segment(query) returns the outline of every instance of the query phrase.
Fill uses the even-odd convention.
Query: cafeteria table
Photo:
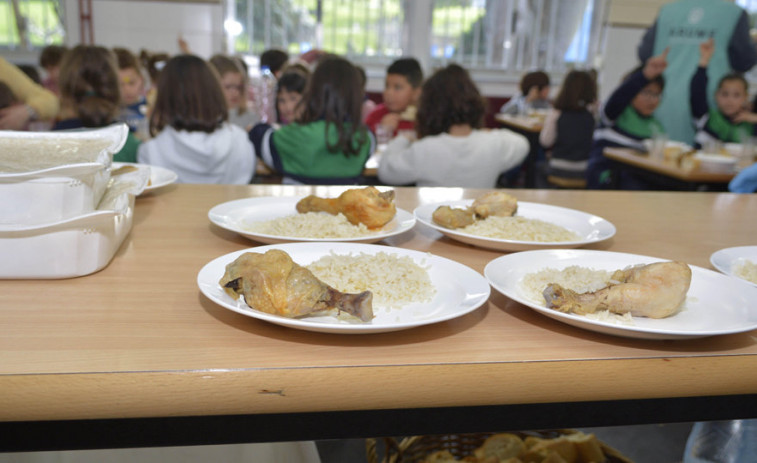
[[[198,270],[218,256],[260,245],[210,222],[207,211],[220,203],[255,196],[337,195],[346,187],[263,185],[206,185],[174,184],[136,199],[133,229],[107,267],[91,275],[63,280],[0,280],[0,451],[13,451],[216,444],[640,424],[757,417],[757,331],[685,340],[640,340],[592,332],[548,318],[494,291],[481,308],[455,319],[401,331],[356,335],[316,333],[275,325],[225,309],[204,296],[197,287]],[[555,205],[596,214],[617,226],[616,236],[586,248],[674,259],[710,269],[709,255],[722,248],[755,244],[756,195],[718,193],[531,190],[508,190],[522,201]],[[488,262],[506,253],[459,243],[418,222],[410,231],[383,240],[382,245],[427,252],[455,260],[481,273]],[[422,204],[479,197],[486,190],[396,187],[397,207],[409,211]]]
[[[536,187],[538,157],[541,150],[539,139],[540,134],[543,127],[543,118],[534,116],[520,115],[512,115],[499,113],[495,115],[495,120],[503,126],[520,134],[526,137],[529,143],[529,152],[523,165],[525,172],[525,188],[531,188]]]
[[[663,178],[663,183],[673,186],[678,186],[686,190],[695,190],[699,187],[708,185],[718,189],[724,189],[734,176],[736,172],[712,172],[696,168],[686,169],[674,163],[655,158],[646,153],[627,148],[610,147],[604,149],[603,153],[605,157],[619,163],[622,167],[645,174],[657,175]]]

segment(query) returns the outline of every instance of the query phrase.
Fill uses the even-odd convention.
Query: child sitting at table
[[[604,149],[610,147],[624,147],[646,152],[642,141],[664,132],[663,127],[653,114],[659,103],[665,83],[662,74],[667,64],[667,49],[662,54],[649,58],[641,68],[630,73],[612,94],[600,110],[599,126],[595,131],[587,172],[587,188],[594,189],[646,189],[649,185],[637,176],[628,172],[614,173],[614,164],[602,154]]]
[[[748,111],[748,83],[741,74],[728,74],[720,79],[715,95],[716,108],[711,108],[708,102],[707,89],[708,81],[707,68],[714,51],[714,39],[710,39],[700,44],[700,61],[697,69],[691,80],[690,89],[691,109],[697,131],[695,137],[695,148],[708,147],[714,143],[723,142],[743,143],[754,134],[757,127],[757,114]]]
[[[211,57],[209,61],[212,66],[218,73],[220,80],[222,89],[228,106],[229,122],[240,127],[246,131],[250,130],[260,119],[259,115],[248,107],[248,102],[247,98],[248,90],[248,81],[247,74],[238,58],[233,57],[221,54],[216,54]]]
[[[365,163],[375,147],[374,139],[361,120],[361,107],[363,100],[363,92],[358,72],[350,62],[340,57],[329,56],[322,59],[309,78],[300,105],[300,112],[293,122],[276,130],[269,124],[258,124],[249,133],[249,137],[262,160],[270,167],[284,176],[283,182],[291,184],[356,184],[360,182]]]
[[[59,76],[60,108],[58,120],[51,130],[62,130],[103,127],[116,121],[120,102],[120,89],[116,56],[111,50],[100,46],[86,45],[78,45],[66,53],[61,63]],[[124,146],[119,152],[114,154],[113,160],[119,162],[136,162],[139,139],[130,131]]]
[[[482,130],[485,104],[481,94],[465,69],[454,64],[436,72],[423,86],[416,122],[417,141],[413,141],[402,135],[391,140],[381,156],[378,171],[379,180],[384,183],[398,185],[414,183],[419,186],[453,186],[475,188],[494,188],[500,174],[520,164],[525,158],[529,150],[527,138],[506,129],[492,130]]]
[[[585,178],[595,125],[595,117],[591,110],[597,98],[597,85],[592,75],[587,71],[572,70],[565,78],[553,107],[547,114],[539,139],[542,146],[550,151],[548,156],[546,173],[548,182],[554,185],[580,187],[585,186]]]
[[[548,109],[552,106],[549,101],[550,83],[550,78],[545,72],[541,71],[528,72],[523,76],[519,84],[521,94],[512,98],[500,108],[500,113],[511,115],[527,114],[531,109]]]
[[[297,108],[302,99],[303,94],[307,81],[307,75],[301,71],[297,70],[285,70],[277,82],[276,93],[276,108],[277,122],[282,125],[288,124],[295,120],[297,112]]]
[[[380,143],[385,141],[383,136],[378,134],[387,134],[389,138],[396,135],[400,131],[414,131],[416,117],[415,112],[423,81],[423,73],[419,62],[413,58],[402,58],[395,61],[388,67],[385,82],[385,87],[383,93],[383,102],[377,106],[365,119],[367,126],[381,139]]]
[[[167,168],[177,173],[179,183],[192,183],[247,184],[253,179],[256,163],[255,154],[244,130],[228,122],[226,101],[216,72],[201,58],[191,55],[177,55],[168,60],[159,77],[156,102],[150,118],[150,133],[155,137],[139,146],[138,162]]]
[[[117,47],[112,49],[117,57],[121,99],[118,120],[126,123],[131,131],[141,138],[147,138],[147,104],[145,90],[145,79],[138,58],[128,49]]]

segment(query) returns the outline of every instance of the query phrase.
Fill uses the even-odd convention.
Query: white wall
[[[136,51],[143,49],[174,54],[179,52],[178,40],[181,36],[187,41],[191,50],[202,57],[208,58],[213,54],[223,51],[223,9],[220,3],[173,2],[122,0],[93,0],[92,5],[94,43],[108,47],[121,46]],[[68,35],[67,44],[72,46],[80,43],[80,13],[78,0],[66,0],[65,7]]]
[[[619,84],[625,74],[640,64],[637,55],[637,47],[646,29],[635,27],[610,26],[607,35],[606,51],[603,61],[598,83],[600,100],[604,101]]]

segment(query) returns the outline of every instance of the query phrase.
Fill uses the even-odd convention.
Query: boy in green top
[[[741,143],[756,133],[757,114],[747,111],[748,99],[747,81],[739,74],[728,74],[719,81],[715,95],[715,107],[711,107],[708,102],[707,89],[708,83],[707,68],[715,49],[714,40],[710,39],[700,44],[700,58],[698,68],[691,80],[690,91],[691,108],[696,128],[695,145],[697,149],[719,142]]]
[[[602,154],[606,147],[621,147],[634,149],[638,151],[646,151],[642,141],[665,131],[654,115],[660,101],[665,83],[662,73],[667,65],[667,49],[661,54],[648,59],[643,67],[631,73],[611,95],[601,109],[599,125],[595,132],[587,170],[587,189],[646,189],[650,186],[645,180],[631,173],[620,170]]]

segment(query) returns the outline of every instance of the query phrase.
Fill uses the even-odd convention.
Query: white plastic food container
[[[0,225],[14,224],[33,225],[60,221],[94,211],[108,184],[113,154],[122,148],[128,135],[128,127],[124,124],[116,124],[105,128],[70,132],[28,132],[0,131],[0,221]]]
[[[148,179],[144,170],[115,178],[110,183],[97,210],[65,220],[35,225],[0,225],[0,279],[44,279],[67,278],[86,275],[102,269],[110,262],[132,227],[135,197],[144,189]]]

